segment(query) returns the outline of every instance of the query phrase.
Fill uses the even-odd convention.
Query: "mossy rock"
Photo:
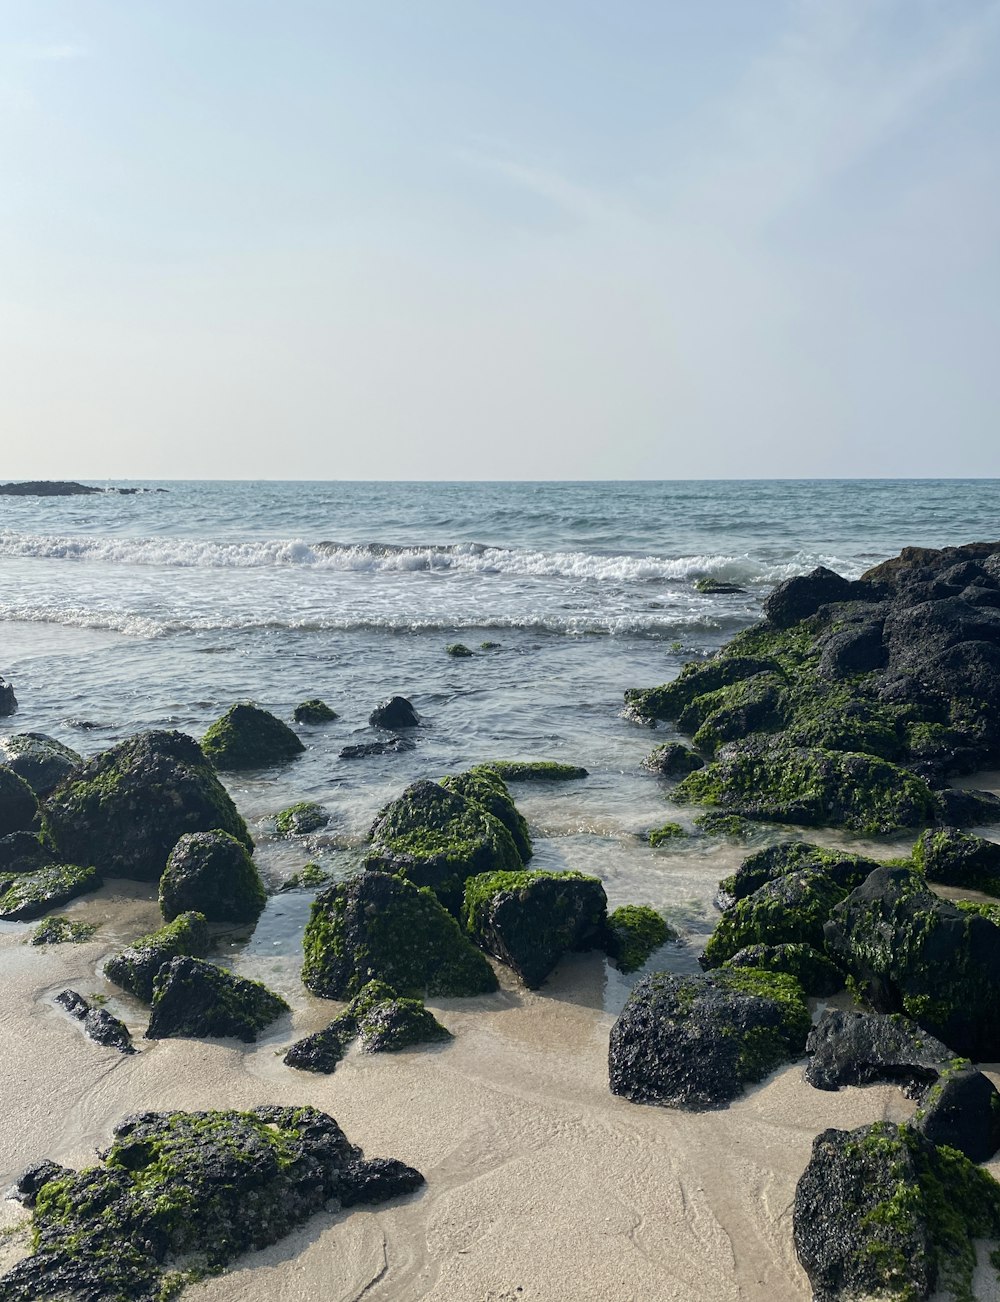
[[[183,835],[172,850],[160,881],[159,900],[162,914],[167,922],[188,911],[199,912],[210,922],[255,922],[266,904],[266,892],[255,864],[241,843],[224,831],[214,830]]]
[[[396,998],[377,1002],[358,1022],[358,1032],[363,1052],[395,1052],[418,1044],[441,1042],[452,1039],[452,1035],[424,1006],[421,1000],[409,998]]]
[[[605,890],[599,879],[576,872],[540,872],[522,871],[493,873],[471,878],[466,882],[463,915],[468,931],[478,945],[513,969],[529,989],[539,987],[565,952],[601,946],[607,919]]]
[[[395,873],[419,886],[431,888],[445,906],[457,914],[461,906],[465,881],[471,876],[493,871],[519,871],[523,862],[510,830],[480,803],[439,784],[423,780],[413,784],[381,811],[371,829],[372,845],[364,860],[365,867]],[[487,780],[474,783],[477,789],[488,795],[490,790]]]
[[[83,757],[69,747],[46,734],[31,732],[0,737],[0,763],[8,766],[29,785],[37,797],[44,796],[84,762]]]
[[[796,1252],[819,1302],[848,1297],[890,1297],[903,1302],[919,1302],[938,1290],[956,1302],[971,1302],[976,1257],[973,1239],[1000,1237],[1000,1184],[954,1149],[936,1146],[907,1126],[879,1122],[850,1131],[824,1130],[813,1142],[812,1156],[795,1190],[793,1232]]]
[[[152,1001],[155,978],[163,965],[178,956],[204,957],[208,953],[210,937],[205,916],[199,912],[189,911],[182,913],[167,925],[132,942],[124,950],[107,961],[103,972],[106,978],[146,1003]]]
[[[791,712],[787,694],[782,677],[778,674],[763,673],[714,692],[696,698],[680,714],[678,724],[681,730],[692,735],[695,746],[711,755],[724,743],[743,738],[752,733],[772,733],[780,731],[785,725]]]
[[[704,766],[705,761],[689,747],[679,742],[668,742],[658,746],[642,761],[642,767],[661,776],[672,779],[680,779]]]
[[[917,841],[913,853],[913,864],[931,881],[945,885],[979,891],[1000,897],[1000,844],[975,835],[966,833],[953,826],[926,830]]]
[[[5,921],[34,919],[82,895],[98,889],[103,885],[103,879],[94,867],[63,864],[51,864],[38,870],[10,875],[0,873],[0,919]]]
[[[588,776],[588,770],[580,766],[548,761],[523,761],[491,760],[488,765],[506,782],[521,781],[559,782],[582,779]]]
[[[67,862],[92,863],[106,875],[158,882],[173,847],[183,834],[220,828],[252,850],[253,844],[245,824],[195,740],[179,732],[154,731],[133,736],[95,757],[58,787],[49,797],[43,809],[45,836]]]
[[[726,969],[753,968],[766,971],[784,973],[794,978],[808,996],[824,997],[842,990],[846,984],[844,974],[825,954],[812,946],[799,942],[791,942],[774,945],[754,944],[738,951],[721,965]]]
[[[462,643],[453,643],[446,646],[446,652],[450,657],[457,658],[470,658],[474,654],[470,648]]]
[[[333,874],[314,862],[309,862],[300,871],[294,874],[278,887],[280,893],[293,890],[318,890],[330,884],[333,879]]]
[[[778,666],[770,658],[727,656],[715,658],[706,662],[691,662],[683,667],[678,677],[670,683],[647,689],[630,689],[625,692],[626,714],[640,721],[659,720],[677,721],[684,710],[697,698],[737,683],[741,683],[763,673],[773,673]]]
[[[682,825],[675,822],[668,822],[660,827],[651,830],[648,834],[648,842],[651,848],[656,848],[661,845],[685,839],[688,834]]]
[[[302,975],[307,988],[321,997],[341,999],[356,995],[370,980],[379,979],[403,994],[469,996],[496,990],[496,977],[484,956],[466,938],[454,917],[445,910],[431,890],[417,887],[406,879],[381,872],[364,872],[352,881],[332,886],[315,899],[303,939],[305,958]]]
[[[719,883],[717,901],[723,909],[748,896],[768,882],[795,871],[808,870],[822,873],[838,886],[850,891],[860,884],[870,872],[881,866],[879,862],[854,853],[826,849],[808,842],[793,841],[780,843],[766,847],[745,859],[738,869]]]
[[[707,968],[717,967],[748,946],[799,943],[823,951],[823,928],[833,910],[848,894],[848,889],[839,885],[825,874],[807,868],[790,871],[767,882],[724,912],[707,944],[700,961]]]
[[[0,836],[4,836],[31,828],[38,808],[36,796],[29,784],[9,766],[0,763]]]
[[[219,771],[264,768],[287,762],[305,750],[302,741],[285,723],[253,702],[236,703],[210,726],[202,740],[202,750]]]
[[[674,939],[676,935],[661,916],[652,907],[641,905],[624,905],[608,914],[605,935],[605,951],[623,973],[630,973],[642,967],[653,953],[670,939]]]
[[[505,782],[493,766],[480,765],[456,775],[445,777],[440,785],[479,805],[496,818],[505,826],[513,839],[523,863],[527,863],[532,855],[532,845],[527,823],[516,807]]]
[[[323,724],[338,719],[338,714],[320,698],[312,698],[302,702],[295,707],[293,714],[295,722],[313,725]]]
[[[31,937],[31,945],[36,946],[67,943],[77,944],[86,942],[92,939],[97,930],[97,925],[73,920],[61,915],[56,915],[48,918],[33,931]]]
[[[636,1101],[696,1111],[723,1107],[740,1094],[745,1083],[758,1081],[777,1066],[802,1054],[811,1022],[801,986],[789,975],[740,968],[691,977],[656,971],[640,979],[610,1033],[609,1072],[611,1092]]]
[[[318,803],[310,801],[300,801],[280,811],[275,817],[275,827],[278,834],[282,836],[305,835],[318,830],[329,822],[329,815]]]
[[[0,1294],[6,1302],[34,1302],[43,1297],[138,1302],[161,1302],[204,1274],[217,1272],[240,1254],[275,1243],[334,1199],[345,1209],[360,1203],[376,1203],[414,1191],[424,1182],[419,1172],[391,1159],[366,1160],[331,1117],[310,1107],[261,1106],[250,1111],[138,1113],[119,1124],[101,1165],[77,1173],[47,1161],[27,1170],[18,1183],[15,1194],[32,1208],[33,1253],[0,1280]],[[166,1262],[184,1264],[168,1270]]]
[[[694,825],[704,836],[723,837],[731,840],[748,841],[760,836],[763,830],[760,824],[741,815],[716,811],[708,811],[695,817]]]
[[[241,978],[200,958],[178,955],[161,967],[153,983],[152,1013],[146,1035],[147,1039],[222,1037],[254,1042],[259,1032],[288,1010],[287,1002],[260,982]]]
[[[356,1018],[343,1014],[333,1020],[328,1026],[297,1041],[289,1047],[283,1058],[284,1063],[292,1068],[317,1074],[331,1074],[344,1056],[357,1033]]]

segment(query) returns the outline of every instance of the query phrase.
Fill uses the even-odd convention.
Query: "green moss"
[[[847,888],[839,886],[822,873],[805,869],[791,871],[766,883],[724,912],[707,944],[702,961],[707,967],[716,967],[743,949],[753,945],[773,945],[798,942],[823,951],[823,926],[834,908],[848,893]]]
[[[758,823],[741,815],[714,811],[709,811],[697,816],[694,820],[695,825],[704,835],[725,837],[745,841],[759,835],[762,829]]]
[[[275,817],[275,827],[278,834],[284,836],[303,835],[317,830],[328,823],[328,815],[318,803],[310,801],[300,801],[282,810]]]
[[[985,902],[966,900],[952,900],[951,902],[964,912],[977,914],[984,917],[1000,929],[1000,902]]]
[[[527,823],[518,810],[503,779],[494,767],[487,765],[479,765],[460,774],[443,778],[440,785],[446,789],[456,793],[478,805],[502,823],[511,835],[521,860],[525,863],[532,857],[532,845]]]
[[[0,920],[28,920],[33,919],[79,896],[99,888],[104,882],[94,867],[63,864],[54,864],[31,872],[12,874],[0,874]]]
[[[318,698],[312,698],[299,704],[295,708],[293,717],[297,723],[314,724],[320,724],[332,721],[338,717],[337,713],[322,700]]]
[[[97,925],[75,921],[61,915],[55,915],[50,917],[32,932],[30,943],[34,946],[67,943],[83,943],[91,939],[97,930]]]
[[[153,983],[152,1014],[145,1036],[150,1039],[171,1038],[233,1037],[249,1043],[255,1040],[259,1032],[288,1010],[287,1002],[261,982],[239,977],[199,958],[180,956],[161,968]]]
[[[201,743],[202,749],[218,770],[230,770],[264,768],[290,760],[306,748],[291,729],[275,716],[252,702],[241,702],[234,705],[208,728]]]
[[[608,915],[606,933],[606,951],[622,972],[630,973],[642,967],[653,952],[676,935],[659,914],[649,906],[624,905]]]
[[[492,769],[505,781],[564,781],[584,778],[588,776],[588,770],[579,766],[547,761],[517,761],[491,760],[487,766]]]
[[[453,658],[468,658],[473,656],[473,652],[464,644],[460,643],[453,643],[446,646],[446,653]]]
[[[209,935],[206,919],[202,913],[190,911],[181,914],[167,925],[132,942],[124,951],[108,960],[104,970],[106,978],[147,1003],[152,1000],[154,979],[162,965],[175,957],[185,955],[203,957],[209,950]]]
[[[480,649],[486,651],[500,648],[501,644],[495,641],[491,641],[487,640],[480,643]]]
[[[844,976],[832,961],[814,947],[800,942],[771,945],[756,944],[738,952],[723,963],[723,970],[750,968],[782,973],[792,976],[808,995],[825,996],[843,988],[845,984]]]
[[[451,1033],[424,1007],[422,1000],[407,998],[393,998],[378,1001],[359,1021],[358,1031],[362,1049],[366,1052],[395,1052],[418,1044],[440,1042],[452,1039]]]
[[[278,888],[282,891],[302,889],[317,889],[328,885],[332,880],[332,874],[321,868],[319,864],[310,861],[299,872],[292,875]]]
[[[649,832],[648,837],[649,845],[654,848],[660,845],[674,840],[687,838],[688,833],[679,823],[669,822]]]

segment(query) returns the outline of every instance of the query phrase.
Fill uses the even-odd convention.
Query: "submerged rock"
[[[349,745],[342,748],[339,753],[339,758],[348,760],[366,758],[371,756],[408,751],[415,748],[415,744],[407,738],[401,737],[394,737],[387,741],[376,741]]]
[[[304,835],[322,828],[329,822],[329,815],[318,803],[310,801],[301,801],[280,811],[275,817],[275,827],[278,834],[283,836]]]
[[[202,959],[179,955],[160,968],[154,981],[151,1019],[145,1035],[150,1039],[170,1038],[232,1037],[247,1042],[255,1042],[258,1032],[289,1010],[287,1003],[260,982],[240,978]]]
[[[97,925],[73,920],[64,916],[56,915],[48,918],[34,930],[31,936],[31,946],[69,943],[73,944],[84,943],[92,939],[97,930]]]
[[[393,1159],[366,1160],[331,1117],[310,1107],[262,1106],[249,1111],[138,1113],[119,1124],[101,1165],[76,1173],[49,1163],[37,1165],[20,1180],[24,1200],[33,1203],[34,1252],[0,1280],[0,1297],[6,1302],[34,1302],[41,1298],[86,1298],[90,1302],[157,1302],[207,1271],[216,1272],[241,1253],[273,1243],[335,1199],[344,1208],[409,1194],[424,1183],[419,1172]],[[195,1268],[166,1273],[166,1261],[192,1262]]]
[[[226,832],[215,830],[188,834],[181,837],[171,852],[160,880],[159,899],[162,914],[168,922],[187,911],[196,911],[212,922],[255,922],[264,908],[266,893],[257,868],[244,846]]]
[[[338,717],[337,713],[322,700],[318,698],[312,698],[301,703],[295,707],[293,716],[296,722],[315,725],[333,721]]]
[[[465,644],[459,643],[453,643],[446,646],[446,653],[453,658],[469,658],[475,654]]]
[[[32,826],[37,810],[37,801],[34,793],[26,781],[7,765],[0,764],[0,837],[28,829]]]
[[[801,988],[790,976],[747,969],[718,971],[696,977],[654,972],[637,982],[611,1032],[609,1050],[610,1091],[635,1101],[696,1111],[723,1107],[742,1092],[744,1083],[758,1081],[780,1064],[802,1054],[811,1021]]]
[[[79,771],[64,781],[48,798],[43,811],[47,834],[66,860],[94,864],[109,875],[157,882],[177,841],[185,833],[222,829],[251,850],[253,844],[242,818],[195,740],[179,732],[154,731],[136,735],[94,757]]]
[[[642,967],[654,951],[676,935],[659,914],[649,906],[624,905],[608,915],[605,931],[604,947],[608,955],[623,973],[630,973]]]
[[[499,775],[505,782],[518,781],[565,781],[581,779],[588,776],[588,770],[580,766],[566,764],[549,761],[521,761],[491,760],[487,766]]]
[[[370,726],[384,728],[390,730],[413,728],[419,726],[420,718],[408,699],[399,695],[384,699],[369,715]]]
[[[209,947],[209,932],[204,914],[192,911],[182,913],[166,926],[134,941],[124,950],[107,961],[104,968],[105,977],[147,1004],[153,999],[154,980],[163,965],[178,956],[205,957]]]
[[[30,732],[10,735],[0,738],[0,761],[24,779],[38,797],[46,795],[62,780],[84,763],[83,757],[57,740],[44,734]]]
[[[0,874],[0,920],[31,920],[103,885],[103,879],[94,867],[63,864],[51,864],[38,870],[10,875]]]
[[[305,750],[303,743],[289,727],[274,715],[252,702],[236,703],[210,726],[201,742],[203,752],[219,771],[265,768],[289,761]]]
[[[136,1052],[131,1040],[131,1035],[124,1023],[101,1007],[92,1007],[85,998],[77,992],[67,989],[56,995],[55,1000],[75,1019],[82,1022],[85,1035],[103,1047],[113,1048],[124,1054],[132,1054]]]

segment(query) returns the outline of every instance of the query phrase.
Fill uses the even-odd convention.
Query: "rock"
[[[761,674],[773,674],[779,667],[774,660],[758,657],[725,656],[712,659],[705,663],[692,662],[684,666],[676,680],[662,686],[648,689],[629,689],[625,692],[626,716],[641,722],[658,719],[677,721],[684,710],[698,698],[752,678]]]
[[[337,713],[323,701],[317,697],[302,702],[295,707],[293,715],[295,722],[314,725],[330,722],[338,718]]]
[[[148,881],[159,880],[171,851],[183,833],[223,829],[251,850],[253,843],[242,819],[195,740],[179,732],[152,731],[134,736],[92,758],[83,769],[70,776],[49,796],[43,811],[46,830],[65,860],[94,864],[109,875]]]
[[[805,1049],[811,1057],[805,1071],[805,1080],[816,1088],[833,1091],[845,1085],[865,1085],[877,1081],[898,1084],[910,1098],[920,1098],[953,1059],[952,1051],[908,1018],[898,1014],[886,1015],[840,1010],[827,1010],[810,1032]]]
[[[415,1191],[424,1181],[419,1172],[392,1159],[366,1160],[331,1117],[310,1107],[261,1106],[249,1112],[145,1112],[128,1117],[114,1130],[114,1140],[101,1165],[74,1174],[49,1164],[23,1176],[20,1183],[33,1185],[33,1254],[20,1262],[0,1281],[0,1296],[7,1302],[35,1302],[42,1297],[151,1302],[174,1295],[185,1274],[165,1274],[167,1261],[195,1262],[214,1274],[241,1253],[271,1245],[333,1201],[343,1208],[380,1201]]]
[[[807,870],[821,873],[836,885],[847,891],[855,888],[875,869],[881,866],[879,862],[853,853],[831,850],[803,841],[774,843],[749,856],[734,873],[720,882],[716,900],[719,907],[725,909],[750,895],[767,883],[794,872]]]
[[[365,867],[394,873],[422,886],[430,887],[446,907],[457,914],[461,906],[465,880],[471,876],[498,870],[516,871],[522,867],[522,860],[509,829],[480,804],[440,785],[424,780],[413,784],[380,812],[371,829],[372,844],[364,860]]]
[[[13,686],[0,675],[0,717],[6,717],[16,712],[18,705],[14,691]]]
[[[714,754],[723,743],[755,734],[775,733],[785,727],[789,719],[789,699],[781,677],[776,674],[761,674],[742,682],[734,684],[718,694],[710,693],[695,700],[682,711],[678,719],[678,726],[685,732],[692,733],[695,745],[707,753]]]
[[[671,742],[657,746],[643,762],[642,767],[663,777],[678,779],[683,778],[689,773],[704,767],[704,760],[690,748],[678,742]]]
[[[219,771],[266,768],[289,761],[305,750],[303,743],[289,727],[275,716],[252,702],[242,702],[234,705],[209,727],[201,743],[203,752]]]
[[[746,589],[738,585],[719,580],[709,576],[705,576],[695,580],[693,585],[695,590],[703,594],[716,595],[732,595],[745,593]]]
[[[297,873],[293,874],[278,887],[278,894],[293,890],[317,890],[329,884],[333,879],[332,873],[321,868],[318,863],[308,863]]]
[[[924,831],[913,850],[913,865],[925,874],[928,880],[945,885],[975,890],[1000,897],[1000,844],[972,834],[966,834],[954,826]]]
[[[420,719],[410,702],[402,696],[393,696],[385,700],[372,711],[369,720],[371,726],[393,730],[419,726]]]
[[[395,737],[387,741],[376,741],[345,746],[339,753],[340,759],[358,759],[377,755],[407,751],[414,749],[414,743],[405,737]]]
[[[85,1035],[103,1047],[113,1048],[125,1054],[131,1054],[136,1052],[131,1040],[131,1035],[124,1023],[101,1007],[91,1007],[87,1000],[77,992],[67,989],[55,996],[55,1002],[59,1004],[75,1019],[82,1022]],[[2,1283],[0,1283],[0,1297],[2,1297]]]
[[[382,980],[397,990],[449,997],[487,993],[497,989],[496,977],[483,955],[470,944],[454,918],[441,906],[431,890],[418,888],[405,879],[384,873],[366,872],[350,881],[330,887],[315,899],[304,935],[303,981],[314,994],[333,999],[349,998],[372,979]]]
[[[204,914],[196,912],[183,912],[164,928],[136,939],[120,953],[107,960],[104,969],[105,977],[146,1003],[152,1002],[155,978],[163,965],[178,956],[205,957],[209,948],[209,932]]]
[[[329,815],[318,803],[310,801],[302,801],[285,808],[275,816],[275,829],[281,836],[304,835],[322,828],[329,822]]]
[[[37,802],[34,793],[28,783],[8,766],[0,764],[0,836],[6,836],[12,833],[29,829],[32,825],[37,811]]]
[[[63,916],[56,915],[48,918],[33,931],[31,937],[31,946],[68,943],[84,943],[91,940],[97,930],[97,925],[72,920]]]
[[[325,1028],[294,1043],[285,1054],[283,1060],[285,1064],[296,1069],[319,1074],[332,1074],[357,1032],[356,1019],[342,1015],[334,1020]]]
[[[40,733],[20,733],[0,738],[0,761],[24,779],[38,797],[45,796],[73,771],[85,762],[82,756],[55,739]]]
[[[34,1207],[37,1195],[44,1185],[58,1179],[74,1174],[73,1170],[48,1159],[43,1160],[26,1169],[19,1177],[7,1196],[30,1208]]]
[[[408,998],[398,998],[377,1003],[360,1021],[357,1028],[364,1052],[394,1052],[417,1044],[439,1042],[452,1039],[451,1034],[424,1006],[421,1000]]]
[[[624,905],[608,915],[605,929],[604,946],[606,952],[622,973],[630,973],[642,967],[653,953],[670,939],[676,939],[676,934],[656,911],[647,906]]]
[[[169,922],[185,911],[196,911],[212,922],[255,922],[264,908],[266,893],[257,868],[244,846],[226,832],[214,830],[183,835],[171,852],[160,881],[159,898],[162,915]]]
[[[968,1064],[946,1067],[938,1081],[929,1087],[921,1100],[912,1125],[933,1143],[955,1149],[974,1162],[988,1161],[1000,1148],[1000,1094],[989,1078]]]
[[[491,765],[480,765],[462,773],[442,779],[441,786],[475,803],[499,820],[507,829],[514,842],[522,862],[527,863],[532,856],[532,845],[527,823],[517,809],[504,781]]]
[[[823,931],[827,950],[853,977],[864,997],[880,1012],[903,1012],[958,1053],[979,1061],[995,1061],[1000,1055],[1000,928],[979,913],[962,910],[930,893],[922,875],[901,867],[881,867],[835,908]]]
[[[578,766],[548,761],[515,761],[491,760],[488,765],[504,782],[519,781],[564,781],[580,779],[588,776],[588,769]]]
[[[793,577],[778,584],[765,600],[763,606],[765,618],[775,627],[784,629],[789,628],[817,612],[820,607],[828,603],[845,601],[861,594],[856,585],[825,567],[819,566],[806,575]]]
[[[51,849],[44,845],[37,834],[26,831],[19,831],[0,837],[0,874],[30,872],[47,865],[52,861],[53,853]]]
[[[453,658],[467,658],[472,657],[474,653],[465,645],[460,643],[449,644],[446,648],[446,653]]]
[[[962,1156],[941,1150],[908,1127],[879,1122],[850,1131],[825,1130],[814,1140],[811,1159],[797,1185],[793,1213],[793,1233],[797,1257],[808,1275],[815,1302],[835,1302],[839,1299],[876,1296],[928,1300],[937,1287],[953,1296],[969,1298],[976,1261],[973,1238],[1000,1236],[1000,1185]]]
[[[83,1021],[88,1013],[90,1006],[86,999],[77,992],[70,989],[65,989],[55,996],[55,1002],[65,1009],[69,1014],[77,1020]]]
[[[666,844],[686,838],[688,834],[681,824],[674,822],[668,822],[660,827],[651,830],[648,834],[648,842],[651,848],[656,848],[662,844]]]
[[[360,1033],[364,1049],[369,1052],[402,1048],[422,1041],[451,1038],[449,1033],[425,1010],[420,1000],[400,998],[394,989],[381,981],[373,980],[364,985],[342,1013],[324,1029],[293,1044],[284,1056],[284,1063],[295,1068],[325,1074],[331,1074],[354,1038]]]
[[[760,1080],[776,1066],[802,1054],[811,1019],[799,985],[789,976],[746,969],[719,971],[697,977],[654,972],[637,982],[611,1032],[609,1051],[610,1090],[631,1100],[694,1111],[723,1107],[740,1094],[744,1083]]]
[[[966,789],[944,789],[933,792],[938,820],[947,825],[969,826],[1000,822],[1000,798],[993,793]]]
[[[289,1010],[287,1003],[261,983],[240,978],[200,958],[178,955],[162,967],[154,980],[151,1020],[145,1034],[148,1039],[169,1038],[231,1037],[247,1042],[255,1042],[258,1032]]]
[[[845,976],[827,956],[812,946],[797,941],[773,945],[753,944],[738,951],[725,961],[723,968],[753,968],[771,972],[785,973],[797,981],[807,995],[814,997],[825,997],[844,989]]]
[[[25,481],[0,484],[0,495],[19,496],[59,496],[100,494],[106,490],[70,481]]]
[[[723,913],[699,961],[706,968],[718,967],[747,946],[800,943],[822,951],[824,944],[824,927],[834,907],[849,894],[847,888],[840,886],[822,871],[805,868],[789,871],[767,882],[749,895],[739,900]]]
[[[65,904],[77,897],[97,889],[103,885],[103,879],[94,867],[63,864],[52,864],[37,870],[9,875],[0,875],[0,921],[31,920]]]
[[[818,671],[827,678],[838,680],[882,668],[887,662],[888,654],[883,641],[883,624],[876,621],[830,633],[821,640],[822,653]]]
[[[463,913],[468,931],[478,945],[513,969],[530,990],[540,986],[566,952],[601,946],[605,934],[607,897],[600,879],[575,872],[492,872],[466,881]]]

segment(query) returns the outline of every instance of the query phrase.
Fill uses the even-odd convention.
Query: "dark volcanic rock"
[[[84,1034],[102,1046],[116,1049],[126,1055],[136,1052],[131,1040],[131,1035],[124,1023],[101,1007],[92,1007],[86,999],[77,992],[66,988],[54,998],[73,1018],[83,1023]]]
[[[356,1018],[342,1015],[331,1022],[327,1027],[296,1042],[288,1049],[283,1058],[285,1064],[296,1069],[319,1074],[331,1074],[346,1052],[357,1031]]]
[[[37,811],[37,802],[34,793],[28,783],[8,766],[0,763],[0,836],[29,829],[32,825]]]
[[[602,946],[607,918],[607,898],[600,879],[575,872],[538,872],[523,871],[491,873],[470,878],[465,885],[464,913],[469,931],[478,945],[513,969],[529,989],[539,987],[565,952]]]
[[[84,1299],[88,1302],[155,1302],[167,1296],[166,1261],[191,1259],[215,1273],[240,1253],[270,1245],[334,1200],[343,1208],[384,1200],[415,1191],[424,1181],[419,1172],[392,1159],[366,1160],[331,1117],[312,1108],[262,1106],[249,1112],[139,1113],[119,1124],[102,1166],[75,1173],[45,1163],[21,1177],[24,1201],[34,1201],[34,1255],[18,1263],[0,1282],[2,1302],[37,1302],[38,1298]],[[47,1196],[56,1181],[59,1196]]]
[[[369,722],[372,726],[393,730],[418,726],[420,721],[419,717],[409,700],[401,696],[393,696],[385,700],[373,710],[369,717]]]
[[[939,820],[946,825],[969,826],[1000,822],[1000,797],[989,792],[966,789],[955,789],[947,788],[933,792]]]
[[[0,761],[22,777],[38,797],[47,795],[56,785],[84,763],[83,757],[57,740],[41,733],[20,733],[0,738]]]
[[[255,922],[264,908],[266,892],[255,864],[241,843],[225,832],[215,830],[186,834],[180,838],[170,855],[160,881],[159,894],[161,912],[168,922],[185,911],[202,913],[209,922]]]
[[[987,1174],[959,1155],[943,1151],[909,1128],[881,1122],[849,1132],[828,1129],[814,1139],[811,1159],[796,1187],[792,1229],[797,1255],[810,1280],[815,1302],[875,1296],[927,1300],[938,1286],[956,1297],[972,1298],[971,1283],[976,1260],[972,1239],[1000,1235],[1000,1186]]]
[[[101,876],[94,867],[63,864],[50,864],[42,869],[0,876],[0,920],[31,920],[103,885]]]
[[[201,743],[203,752],[219,771],[264,768],[287,762],[305,750],[303,743],[289,727],[274,715],[252,702],[242,702],[234,705],[219,719],[209,727]]]
[[[34,1207],[37,1195],[43,1186],[51,1181],[75,1174],[71,1168],[65,1167],[49,1159],[44,1160],[26,1169],[18,1178],[8,1196],[29,1208]]]
[[[107,961],[104,970],[106,978],[147,1003],[152,1001],[154,980],[161,967],[175,957],[183,955],[203,958],[209,949],[209,934],[205,916],[197,912],[185,912],[176,917],[170,924],[151,934],[138,938],[124,950]]]
[[[818,671],[830,679],[843,679],[857,674],[866,673],[884,666],[887,660],[887,652],[883,642],[883,625],[879,622],[871,622],[832,633],[820,641],[822,652]]]
[[[256,1041],[257,1033],[289,1009],[287,1003],[261,983],[240,978],[202,959],[182,956],[174,958],[161,968],[154,982],[151,1019],[145,1035],[150,1039],[169,1038],[233,1037],[248,1042]]]
[[[325,826],[329,821],[330,815],[318,803],[311,801],[301,801],[280,811],[275,817],[275,828],[278,834],[283,836],[306,835]]]
[[[138,734],[92,758],[84,767],[57,787],[44,806],[44,819],[49,834],[66,860],[94,864],[109,875],[157,882],[178,839],[185,833],[218,829],[228,832],[251,850],[252,842],[242,819],[195,740],[179,732],[155,731]]]
[[[795,943],[823,950],[823,928],[835,906],[848,895],[848,889],[823,872],[807,867],[788,871],[766,882],[751,894],[739,900],[723,913],[699,961],[704,968],[715,968],[748,946],[764,945],[773,946]]]
[[[670,939],[676,939],[676,934],[659,914],[649,906],[639,905],[623,905],[607,916],[603,946],[607,954],[622,972],[629,973],[637,970],[643,966],[653,953]]]
[[[787,628],[816,613],[819,608],[827,603],[845,601],[860,594],[852,583],[827,568],[819,566],[806,575],[793,577],[779,584],[766,599],[763,606],[765,616],[770,623],[780,628]]]
[[[898,1085],[911,1097],[919,1097],[939,1076],[954,1056],[951,1050],[906,1017],[828,1009],[810,1032],[805,1049],[811,1056],[804,1078],[817,1089],[836,1090],[845,1085],[862,1085],[877,1081],[887,1081]]]
[[[293,716],[296,722],[315,725],[333,721],[338,717],[337,713],[322,700],[318,698],[312,698],[299,704],[295,708]]]
[[[451,1034],[418,999],[398,998],[377,1003],[358,1023],[358,1032],[364,1052],[393,1052],[419,1044],[447,1041],[452,1038]]]
[[[765,884],[788,874],[805,870],[820,873],[846,891],[860,885],[870,872],[881,865],[876,861],[853,853],[826,849],[804,841],[778,842],[747,857],[735,872],[720,882],[715,902],[723,909],[752,894]]]
[[[414,743],[406,737],[395,737],[387,741],[377,741],[365,743],[354,744],[343,747],[339,753],[339,758],[351,760],[365,758],[376,755],[401,752],[415,749]]]
[[[946,885],[976,890],[993,895],[1000,895],[1000,844],[972,834],[966,834],[954,826],[925,831],[914,846],[913,863],[930,881]]]
[[[718,971],[696,977],[655,972],[638,981],[610,1034],[609,1069],[611,1091],[635,1101],[699,1111],[722,1107],[742,1092],[743,1083],[757,1081],[781,1063],[802,1054],[811,1020],[799,985],[789,976],[746,969]]]
[[[13,686],[0,675],[0,717],[5,717],[12,714],[17,710],[18,706],[13,687]]]
[[[773,945],[754,944],[738,951],[722,965],[727,968],[754,968],[766,971],[784,973],[794,978],[806,994],[815,997],[824,997],[843,989],[845,984],[844,974],[827,956],[812,946],[795,941]]]
[[[974,1162],[988,1161],[1000,1148],[1000,1095],[990,1079],[981,1072],[967,1065],[950,1068],[943,1072],[939,1081],[929,1087],[921,1101],[913,1125],[933,1143],[956,1149]]]
[[[642,767],[667,778],[679,779],[684,777],[689,773],[704,767],[704,760],[689,747],[679,742],[671,742],[657,746],[643,762]]]
[[[0,484],[0,495],[19,496],[59,496],[100,494],[106,490],[70,481],[25,481]]]
[[[527,823],[518,810],[503,779],[492,765],[479,765],[465,772],[444,778],[440,785],[480,806],[495,817],[506,827],[512,838],[522,861],[526,863],[532,856],[532,846]]]

